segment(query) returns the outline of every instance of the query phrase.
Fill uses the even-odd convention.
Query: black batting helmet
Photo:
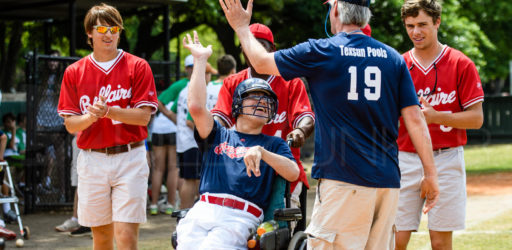
[[[249,78],[240,83],[236,88],[233,96],[232,109],[232,113],[235,120],[241,114],[247,115],[260,116],[255,114],[256,111],[251,114],[243,113],[243,108],[247,106],[242,105],[245,98],[252,92],[261,92],[265,94],[262,98],[267,98],[267,106],[262,108],[268,109],[269,117],[264,117],[271,121],[275,117],[277,110],[278,105],[278,101],[277,96],[270,86],[265,80],[258,78]],[[256,106],[261,107],[259,102]]]

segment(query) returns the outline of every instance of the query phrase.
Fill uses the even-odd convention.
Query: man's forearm
[[[425,176],[436,176],[437,174],[434,162],[431,138],[428,129],[427,125],[418,106],[411,106],[403,109],[402,114],[408,133],[415,148],[421,160],[424,170]]]
[[[66,128],[69,133],[74,133],[82,131],[86,129],[90,126],[95,122],[96,122],[98,118],[97,118],[90,113],[86,113],[88,114],[80,115],[73,115],[65,116],[64,119],[64,124]]]
[[[262,160],[264,161],[269,165],[280,175],[285,179],[291,182],[296,181],[299,176],[299,168],[295,162],[285,157],[271,152],[266,150],[261,146],[261,150]]]
[[[314,121],[312,117],[308,116],[302,118],[297,125],[296,129],[297,128],[300,129],[304,134],[305,138],[307,138],[311,135],[314,130]]]
[[[432,122],[433,123],[455,128],[462,129],[480,129],[483,123],[483,118],[482,103],[478,103],[461,112],[449,113],[441,112],[437,111],[435,117],[433,117]]]
[[[127,108],[109,107],[109,110],[106,116],[106,118],[121,122],[125,124],[143,126],[147,126],[151,118],[151,107],[147,106],[144,106],[139,108]]]
[[[238,29],[236,32],[241,44],[242,48],[255,70],[260,74],[264,74],[280,76],[277,66],[274,59],[274,53],[270,53],[266,51],[266,50],[250,31],[249,26]]]

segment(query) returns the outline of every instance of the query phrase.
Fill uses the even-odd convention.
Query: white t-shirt
[[[188,108],[187,104],[188,86],[180,92],[178,99],[177,108],[177,135],[176,150],[178,153],[182,153],[192,148],[197,148],[198,146],[194,138],[194,134],[193,130],[189,128],[186,124],[187,120]]]
[[[155,118],[152,123],[152,125],[151,132],[157,134],[163,134],[176,133],[177,129],[176,125],[166,116],[162,113],[160,112]],[[166,108],[170,110],[173,104],[174,104],[173,100],[166,105]]]

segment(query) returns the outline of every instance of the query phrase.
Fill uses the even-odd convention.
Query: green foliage
[[[440,42],[462,51],[475,62],[484,84],[489,82],[506,78],[509,73],[508,62],[512,57],[509,39],[512,28],[512,5],[505,1],[479,0],[444,0],[443,5],[442,21],[439,33]],[[267,25],[272,29],[278,49],[291,47],[310,38],[325,38],[324,25],[327,6],[322,4],[324,0],[255,0],[252,22],[259,22]],[[186,3],[176,3],[170,5],[171,33],[173,40],[171,44],[171,59],[175,58],[184,33],[197,29],[205,43],[213,45],[214,55],[209,63],[214,63],[217,56],[227,52],[241,59],[236,39],[228,25],[218,0],[190,0]],[[156,11],[141,7],[141,14],[124,16],[125,24],[122,43],[123,49],[152,60],[163,60],[163,28],[163,12]],[[406,33],[400,17],[400,10],[403,0],[379,0],[372,3],[371,8],[373,15],[371,22],[373,37],[393,47],[402,54],[413,46]],[[40,52],[44,51],[43,22],[24,22],[20,56],[36,49]],[[60,50],[65,55],[69,55],[69,41],[68,37],[69,21],[55,21],[50,25],[49,33],[51,48]],[[90,49],[85,43],[81,22],[78,22],[77,54],[81,57],[90,53]],[[24,60],[21,56],[15,61],[19,68],[23,70]],[[187,52],[181,48],[179,52],[182,59]],[[6,47],[10,42],[7,35],[4,42]],[[10,25],[6,25],[6,34],[9,34]],[[242,0],[244,7],[248,0]]]
[[[180,59],[181,59],[180,63],[183,67],[184,60],[186,56],[190,54],[190,52],[182,46],[182,40],[188,33],[193,38],[193,31],[196,30],[200,39],[201,43],[205,46],[212,45],[212,49],[213,51],[212,55],[208,60],[211,65],[215,68],[217,68],[216,64],[217,58],[222,56],[225,52],[216,35],[210,27],[204,24],[199,26],[194,29],[183,32],[179,37],[179,41],[175,38],[171,40],[170,46],[172,54],[176,54],[178,51],[177,47],[179,42],[180,48]]]

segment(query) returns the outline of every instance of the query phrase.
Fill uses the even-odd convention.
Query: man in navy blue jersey
[[[236,121],[235,130],[229,130],[215,121],[206,106],[206,84],[204,74],[207,61],[212,52],[211,46],[202,47],[194,30],[194,40],[188,34],[183,42],[185,48],[189,49],[194,57],[194,68],[189,85],[188,100],[189,111],[196,124],[195,138],[204,156],[199,191],[201,195],[200,199],[180,222],[177,227],[178,241],[178,249],[246,249],[251,227],[255,228],[263,218],[263,211],[269,203],[273,180],[277,173],[292,183],[299,178],[299,169],[286,142],[280,138],[261,134],[263,126],[275,116],[277,108],[277,96],[266,81],[258,78],[250,78],[240,83],[234,92],[232,111]]]
[[[248,2],[247,10],[242,6],[239,0],[219,0],[228,21],[237,34],[243,49],[254,67],[261,74],[281,75],[285,80],[304,76],[308,81],[317,117],[315,129],[315,149],[315,160],[311,175],[318,180],[317,194],[311,221],[306,231],[308,235],[308,249],[392,249],[393,227],[399,195],[400,177],[397,155],[398,120],[401,115],[422,161],[425,174],[422,183],[422,196],[426,196],[425,212],[432,208],[438,199],[437,175],[433,160],[431,141],[425,121],[422,116],[412,81],[403,58],[392,48],[364,34],[361,30],[368,22],[371,16],[368,0],[329,0],[331,31],[335,36],[325,39],[310,39],[291,48],[271,53],[266,52],[253,36],[248,27],[252,13],[252,0]]]

